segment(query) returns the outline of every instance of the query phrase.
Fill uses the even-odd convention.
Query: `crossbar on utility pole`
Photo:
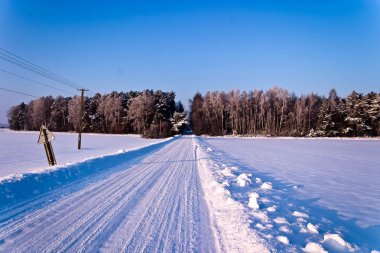
[[[84,91],[89,91],[86,89],[79,89],[77,90],[81,92],[80,109],[80,117],[79,121],[78,138],[78,150],[82,149],[81,148],[81,137],[83,125],[83,120],[84,102]]]

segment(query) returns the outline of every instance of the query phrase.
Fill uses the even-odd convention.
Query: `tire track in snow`
[[[155,252],[212,252],[214,243],[208,224],[208,212],[199,207],[205,207],[199,185],[199,179],[191,137],[183,137],[169,144],[142,160],[138,165],[132,166],[124,163],[125,169],[106,176],[104,178],[86,185],[49,204],[49,198],[56,198],[61,193],[48,194],[24,206],[18,206],[17,212],[21,214],[4,221],[5,226],[0,225],[0,251],[18,252],[22,251],[59,252],[65,251],[72,252],[114,251]],[[46,203],[38,210],[38,203]],[[31,211],[27,207],[37,207]]]
[[[50,247],[57,247],[53,241],[59,241],[60,238],[65,238],[65,240],[61,240],[61,244],[66,246],[71,245],[70,240],[73,239],[67,236],[72,234],[78,236],[84,233],[76,233],[74,232],[87,224],[93,224],[91,218],[101,216],[105,213],[108,213],[107,208],[101,208],[111,206],[114,202],[109,202],[116,199],[109,196],[117,196],[120,194],[117,190],[125,186],[130,186],[125,189],[138,189],[133,183],[137,180],[141,185],[141,179],[147,174],[139,173],[130,173],[126,170],[126,174],[136,177],[135,181],[129,182],[128,177],[126,178],[120,177],[119,173],[110,180],[100,182],[89,189],[87,189],[78,193],[80,197],[74,195],[73,197],[66,199],[54,209],[58,214],[63,213],[62,208],[70,209],[77,208],[73,216],[70,212],[67,213],[72,216],[66,217],[61,217],[58,224],[55,224],[58,232],[48,230],[44,238],[52,242]],[[115,189],[107,186],[108,185],[118,185],[119,182],[124,182],[121,186]],[[101,205],[93,207],[93,202],[95,201]],[[43,214],[38,216],[43,219],[48,215]],[[41,221],[36,223],[43,225],[47,224]],[[87,209],[92,208],[93,208],[92,212],[87,212]],[[25,248],[29,247],[31,243],[26,243]],[[149,168],[144,172],[149,173]],[[50,209],[45,212],[51,213]],[[80,206],[75,207],[76,203]],[[104,187],[108,187],[107,188],[105,192]],[[62,231],[66,231],[66,233],[62,233]],[[69,206],[66,205],[70,202]],[[79,220],[82,222],[77,222]],[[39,234],[41,234],[40,230]],[[56,238],[56,236],[60,237]]]

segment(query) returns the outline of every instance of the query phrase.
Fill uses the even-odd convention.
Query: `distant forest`
[[[380,94],[372,92],[365,95],[354,91],[345,98],[339,97],[333,88],[327,98],[312,93],[298,97],[290,93],[285,88],[273,87],[265,92],[261,90],[257,90],[249,92],[234,90],[227,93],[218,91],[208,92],[203,96],[198,92],[190,102],[190,121],[193,132],[198,135],[229,135],[233,134],[242,135],[292,136],[325,137],[335,137],[346,136],[350,137],[361,136],[380,136]]]
[[[83,132],[100,133],[135,133],[150,138],[157,138],[170,136],[174,134],[181,133],[187,126],[187,116],[181,102],[175,103],[175,93],[149,90],[139,92],[132,91],[128,92],[114,92],[102,95],[98,93],[91,97],[85,97],[84,101]],[[27,104],[24,103],[11,107],[8,112],[8,118],[10,129],[17,130],[39,130],[43,124],[53,131],[77,131],[80,124],[80,96],[68,97],[59,96],[55,98],[48,96],[33,100]]]
[[[374,136],[380,136],[380,93],[371,92],[365,95],[354,91],[345,98],[339,97],[333,88],[327,97],[322,96],[312,93],[298,97],[282,88],[274,87],[266,91],[258,90],[248,92],[233,90],[227,93],[218,91],[208,92],[204,95],[197,93],[190,102],[190,127],[196,135],[241,135],[252,136],[256,135],[275,136],[339,137]],[[149,90],[139,92],[114,92],[107,94],[98,94],[84,99],[83,131],[94,133],[135,133],[150,138],[159,138],[181,133],[188,127],[187,115],[181,102],[175,103],[175,93]],[[27,104],[23,103],[10,108],[8,112],[9,127],[14,130],[38,130],[43,123],[52,131],[78,131],[80,119],[80,97],[55,97],[48,96],[33,100]]]

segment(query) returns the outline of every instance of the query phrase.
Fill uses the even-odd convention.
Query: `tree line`
[[[80,96],[68,97],[58,96],[54,99],[52,96],[42,97],[31,101],[27,104],[23,103],[10,108],[7,115],[10,129],[17,130],[39,130],[43,124],[53,131],[78,131],[80,120],[83,121],[82,132],[101,133],[135,133],[150,138],[157,138],[170,136],[174,134],[181,133],[187,125],[187,117],[181,102],[175,102],[175,93],[160,91],[147,90],[140,92],[133,91],[127,92],[113,92],[103,95],[98,93],[91,97],[84,97],[84,114],[82,119],[80,117]]]
[[[358,136],[380,136],[380,93],[371,92],[365,95],[354,91],[345,98],[339,97],[334,89],[330,90],[328,98],[312,93],[298,97],[284,89],[276,86],[264,92],[263,90],[245,91],[233,90],[227,93],[219,91],[207,92],[204,96],[198,92],[190,102],[190,122],[193,132],[198,135],[228,135],[232,134],[247,135],[292,136],[305,136],[316,137],[323,136],[332,137],[347,136],[351,137]]]

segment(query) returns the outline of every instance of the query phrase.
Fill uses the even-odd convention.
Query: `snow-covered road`
[[[145,156],[137,163],[131,163],[115,164],[112,173],[101,173],[58,188],[48,193],[38,194],[32,199],[0,207],[0,251],[13,252],[58,252],[62,251],[89,252],[99,251],[110,252],[215,252],[220,250],[215,248],[213,235],[210,224],[208,209],[204,199],[197,168],[196,154],[192,137],[183,137],[169,142],[159,149]]]

